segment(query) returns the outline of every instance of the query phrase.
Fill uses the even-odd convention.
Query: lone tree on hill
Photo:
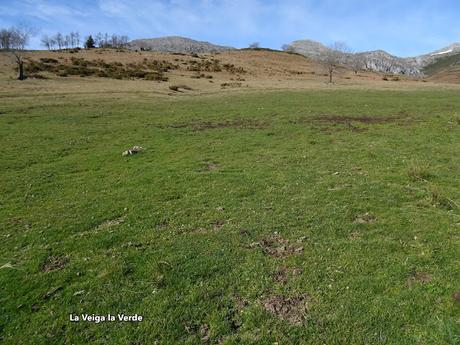
[[[5,50],[11,52],[17,65],[18,71],[18,80],[22,80],[26,79],[24,72],[24,63],[25,57],[24,51],[30,37],[32,30],[24,27],[12,27],[9,29],[2,29],[0,32],[0,48]]]
[[[258,42],[253,42],[255,43],[251,43],[249,46],[250,49],[259,49],[260,47],[260,43]]]
[[[284,51],[290,53],[294,53],[295,51],[294,47],[290,46],[292,45],[287,44],[283,44],[281,48]]]
[[[355,74],[356,74],[365,67],[365,59],[363,55],[359,53],[353,53],[351,57],[351,66]]]
[[[325,68],[329,77],[329,83],[333,83],[333,75],[339,65],[344,63],[344,59],[349,50],[345,43],[341,42],[335,42],[327,48],[329,48],[324,54],[321,58],[321,61]]]
[[[89,35],[86,40],[85,43],[85,47],[86,49],[90,49],[95,48],[95,42],[92,36],[90,35]]]

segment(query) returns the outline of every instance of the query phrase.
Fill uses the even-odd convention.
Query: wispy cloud
[[[0,0],[0,25],[9,25],[24,21],[41,28],[43,33],[77,30],[84,34],[99,32],[112,32],[127,34],[132,38],[171,35],[180,35],[227,45],[243,47],[254,41],[260,41],[262,45],[275,48],[296,39],[308,38],[330,43],[335,40],[345,41],[356,50],[365,50],[381,48],[400,55],[411,55],[438,48],[451,42],[460,40],[460,29],[457,24],[460,5],[456,0],[420,0],[416,3],[391,0],[380,2],[361,0],[178,0],[28,0],[20,1]]]

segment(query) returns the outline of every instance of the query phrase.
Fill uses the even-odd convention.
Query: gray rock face
[[[361,68],[379,72],[417,76],[423,76],[423,69],[439,60],[441,58],[460,53],[460,43],[454,43],[452,45],[430,53],[414,57],[404,58],[394,56],[382,50],[363,52],[354,54],[348,53],[343,53],[342,63],[352,65],[356,64],[356,59],[360,60]],[[308,40],[293,41],[289,46],[290,50],[319,61],[330,49],[319,42]]]
[[[149,39],[139,39],[129,42],[128,47],[133,50],[143,50],[163,52],[188,54],[193,53],[205,53],[220,52],[235,49],[230,47],[215,45],[208,42],[198,41],[182,37],[173,36],[171,37],[165,37]]]

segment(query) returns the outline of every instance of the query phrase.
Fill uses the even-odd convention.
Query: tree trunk
[[[329,83],[332,83],[333,81],[333,73],[331,70],[329,73]]]
[[[23,61],[19,61],[18,63],[18,67],[19,71],[18,80],[25,80],[24,69],[24,63]]]

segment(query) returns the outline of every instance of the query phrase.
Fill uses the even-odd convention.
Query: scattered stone
[[[209,341],[210,337],[210,330],[209,325],[205,324],[203,325],[202,325],[200,329],[200,333],[202,338],[201,337],[202,342],[207,343]]]
[[[122,153],[122,156],[127,156],[134,155],[143,151],[145,150],[140,146],[135,146],[130,149],[127,150]]]

